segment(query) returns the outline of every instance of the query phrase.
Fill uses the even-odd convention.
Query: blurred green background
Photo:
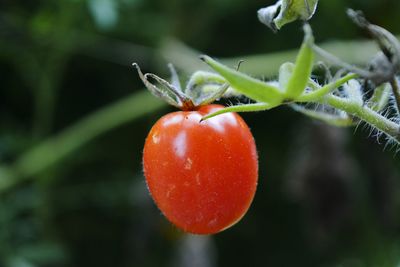
[[[167,76],[166,62],[175,63],[184,81],[192,70],[205,67],[196,56],[201,53],[225,59],[235,65],[238,58],[259,55],[242,64],[242,69],[262,77],[273,77],[280,65],[262,60],[262,53],[278,57],[278,62],[295,54],[276,53],[299,48],[303,36],[300,23],[292,23],[275,35],[257,20],[256,10],[275,1],[247,0],[57,0],[1,0],[0,5],[0,267],[63,266],[67,267],[94,266],[192,266],[196,267],[231,266],[400,266],[400,164],[396,148],[385,147],[362,125],[355,129],[332,128],[302,116],[284,107],[266,112],[243,114],[255,137],[260,157],[260,178],[257,194],[250,210],[240,223],[217,235],[205,237],[186,235],[173,227],[162,217],[148,195],[141,168],[142,149],[147,132],[158,118],[173,109],[146,93],[131,64],[137,61],[144,70]],[[400,33],[400,2],[396,0],[322,0],[312,23],[317,42],[347,41],[367,37],[345,17],[345,7],[363,10],[369,19],[396,34]]]

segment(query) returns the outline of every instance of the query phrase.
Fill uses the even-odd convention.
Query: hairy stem
[[[346,99],[342,98],[332,95],[328,95],[321,103],[326,103],[331,106],[340,110],[342,110],[353,116],[354,116],[366,122],[378,130],[383,132],[393,139],[400,144],[400,136],[399,134],[400,126],[396,123],[378,113],[374,111],[366,105],[360,105]]]
[[[339,87],[350,80],[358,77],[358,75],[353,73],[351,73],[337,80],[309,93],[304,94],[299,97],[296,100],[296,102],[308,102],[314,100],[312,99],[317,99],[322,98],[331,91]]]

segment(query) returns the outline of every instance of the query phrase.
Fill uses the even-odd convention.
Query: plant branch
[[[348,99],[343,98],[332,95],[328,95],[324,100],[317,102],[327,104],[333,107],[346,112],[351,115],[356,117],[366,122],[380,131],[384,132],[386,134],[400,144],[400,126],[396,123],[376,112],[370,108],[366,105],[360,105],[353,102]]]
[[[60,162],[86,144],[105,132],[155,111],[165,106],[164,102],[158,100],[146,91],[143,90],[134,94],[100,110],[84,118],[57,135],[46,140],[26,152],[10,167],[0,166],[0,193],[5,191],[20,183],[29,179],[35,179],[36,175]]]
[[[321,87],[318,89],[308,93],[302,95],[296,99],[296,102],[306,102],[311,101],[314,99],[318,99],[323,97],[331,91],[336,89],[337,88],[350,80],[358,77],[358,75],[353,73],[351,73],[339,79]]]
[[[239,57],[223,58],[219,61],[228,66],[235,66],[239,60],[245,60],[241,67],[241,72],[247,73],[258,76],[258,75],[273,76],[277,74],[278,70],[277,66],[279,66],[286,62],[294,62],[299,49],[296,49],[262,54],[248,55]],[[348,63],[355,64],[366,64],[369,58],[377,52],[376,44],[372,41],[363,41],[358,40],[354,41],[333,41],[320,44],[319,47],[331,54],[336,55],[337,58],[345,58]],[[206,67],[198,59],[199,52],[174,39],[168,39],[160,48],[160,53],[166,62],[173,62],[176,67],[190,73],[200,70],[206,70]],[[321,60],[325,58],[317,54],[316,61]]]

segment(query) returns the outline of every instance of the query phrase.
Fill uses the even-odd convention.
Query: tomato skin
[[[254,197],[258,178],[258,159],[254,139],[248,127],[241,117],[235,113],[226,113],[200,122],[201,117],[222,108],[220,105],[206,105],[195,111],[181,111],[167,114],[157,121],[146,138],[143,157],[144,172],[148,188],[156,204],[169,221],[186,232],[198,234],[211,234],[219,232],[231,226],[241,219],[248,209]]]

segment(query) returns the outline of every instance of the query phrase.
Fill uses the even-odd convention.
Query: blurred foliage
[[[396,266],[400,263],[400,164],[394,150],[383,149],[373,137],[366,139],[362,125],[356,131],[331,128],[314,122],[284,108],[260,113],[244,115],[255,136],[260,155],[260,180],[257,195],[249,212],[239,224],[220,234],[206,238],[184,235],[172,227],[160,214],[148,195],[141,169],[141,152],[145,137],[152,124],[165,112],[172,110],[142,91],[142,85],[130,65],[136,61],[147,71],[166,74],[164,43],[173,38],[196,50],[214,56],[231,58],[260,53],[271,53],[299,47],[302,37],[299,23],[288,25],[275,35],[257,20],[256,11],[274,1],[246,0],[58,0],[2,0],[0,4],[0,189],[0,266],[11,267],[38,266],[315,266]],[[336,39],[348,40],[361,38],[362,34],[345,16],[344,8],[362,9],[370,20],[398,34],[400,30],[398,19],[400,2],[395,0],[322,0],[311,23],[318,42]],[[178,56],[181,46],[177,46],[176,62],[183,59]]]

